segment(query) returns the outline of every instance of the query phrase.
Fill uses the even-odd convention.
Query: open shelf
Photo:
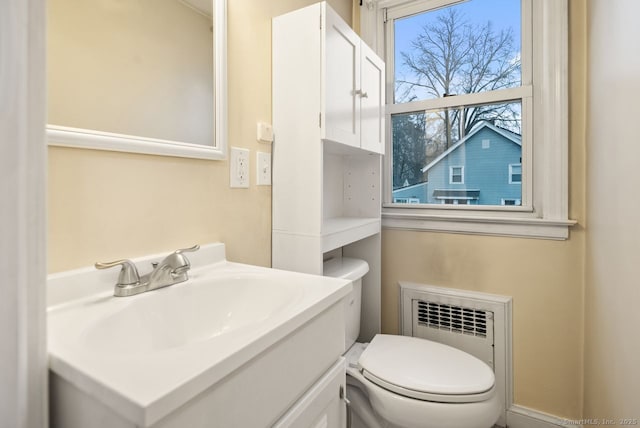
[[[380,218],[374,217],[369,218],[349,217],[338,217],[325,219],[322,226],[322,249],[323,253],[371,236],[380,232],[381,228],[381,222]]]

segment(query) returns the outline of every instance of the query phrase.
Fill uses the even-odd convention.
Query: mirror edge
[[[215,19],[214,26],[215,32],[214,47],[214,110],[215,108],[214,130],[215,140],[213,149],[219,156],[215,159],[226,159],[227,155],[227,143],[228,135],[227,122],[228,124],[227,85],[227,0],[213,0]]]
[[[181,142],[105,132],[89,129],[74,128],[47,124],[46,129],[47,146],[68,147],[145,154],[216,160],[223,160],[227,158],[227,21],[226,6],[227,0],[212,0],[214,8],[214,27],[215,31],[214,48],[214,133],[215,139],[213,147]]]

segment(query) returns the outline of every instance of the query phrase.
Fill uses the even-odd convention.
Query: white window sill
[[[533,238],[557,240],[566,240],[569,236],[569,228],[577,223],[573,220],[554,220],[529,217],[495,217],[480,215],[468,216],[445,214],[437,214],[390,212],[382,212],[382,229],[393,229],[427,231],[468,234]]]

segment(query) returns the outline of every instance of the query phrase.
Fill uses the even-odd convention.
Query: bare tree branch
[[[395,102],[401,102],[510,88],[520,85],[520,63],[519,50],[514,44],[513,29],[495,31],[490,21],[483,25],[472,25],[458,8],[448,8],[434,19],[423,25],[421,30],[411,42],[409,51],[400,52],[401,66],[397,69],[404,75],[395,78]],[[490,105],[466,106],[463,110],[458,108],[412,115],[394,115],[393,134],[394,189],[406,183],[413,184],[424,180],[419,171],[427,162],[432,160],[469,132],[480,122],[489,121],[514,132],[520,133],[520,107],[518,103],[503,103]]]

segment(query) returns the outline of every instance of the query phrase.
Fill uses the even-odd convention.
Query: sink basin
[[[100,400],[123,416],[141,426],[151,425],[251,360],[339,301],[350,292],[350,281],[232,263],[219,258],[207,261],[207,249],[205,245],[200,253],[190,258],[193,267],[188,281],[161,289],[128,297],[112,297],[116,273],[109,275],[89,269],[49,277],[48,342],[50,370],[79,389]],[[73,291],[59,292],[66,287]]]
[[[84,327],[79,345],[106,354],[132,355],[162,351],[203,341],[213,340],[222,335],[233,333],[240,329],[254,329],[270,317],[275,316],[297,302],[302,298],[302,288],[290,283],[275,282],[266,275],[245,275],[220,275],[211,280],[193,278],[193,282],[184,287],[177,287],[146,294],[138,300],[112,299],[108,302],[101,301],[105,314]],[[85,307],[89,312],[96,308]]]

